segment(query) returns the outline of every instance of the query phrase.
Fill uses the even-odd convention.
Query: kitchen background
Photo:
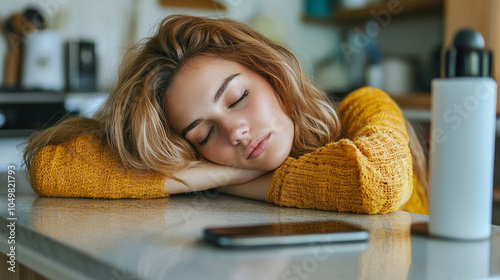
[[[439,75],[439,58],[447,22],[444,16],[451,5],[443,0],[214,0],[46,0],[0,0],[0,22],[3,27],[0,45],[0,170],[7,170],[8,165],[13,164],[21,168],[21,153],[24,142],[33,129],[52,123],[66,113],[91,116],[105,99],[116,77],[118,65],[127,49],[139,40],[153,34],[158,23],[166,16],[172,14],[184,14],[228,17],[248,24],[270,38],[287,46],[298,58],[302,66],[333,99],[338,100],[351,90],[366,85],[382,88],[391,94],[402,106],[407,117],[419,123],[424,136],[430,120],[430,79]],[[16,25],[15,16],[33,15],[32,8],[45,18],[45,26],[36,30],[20,30],[29,34],[20,36],[8,28]],[[12,83],[10,56],[18,45],[25,50],[18,65],[21,69],[16,83]]]
[[[21,0],[15,1],[1,0],[0,21],[6,23],[15,15],[23,14],[28,8],[33,7],[45,18],[46,26],[43,30],[36,30],[19,40],[25,45],[24,62],[20,63],[21,70],[17,87],[7,86],[6,75],[8,53],[16,37],[5,33],[0,42],[0,81],[1,89],[0,101],[10,105],[3,105],[3,118],[0,122],[1,150],[2,158],[0,169],[4,169],[9,162],[20,165],[18,149],[11,149],[12,144],[19,142],[19,136],[27,136],[18,130],[32,124],[11,124],[6,112],[15,108],[22,111],[24,107],[16,108],[18,99],[23,102],[42,103],[47,107],[48,100],[63,98],[67,110],[89,115],[96,109],[112,86],[121,58],[129,46],[141,39],[150,36],[161,19],[170,14],[178,13],[208,16],[223,16],[245,22],[272,39],[289,47],[297,56],[303,68],[315,77],[319,85],[328,92],[343,94],[352,89],[367,84],[366,74],[372,76],[371,83],[394,93],[424,91],[429,85],[423,78],[431,62],[429,60],[441,44],[443,16],[438,12],[424,12],[416,16],[398,15],[405,7],[401,4],[394,10],[389,6],[377,15],[377,20],[366,24],[348,28],[329,23],[328,18],[339,8],[356,8],[382,1],[368,0],[346,1],[310,0],[257,0],[183,1],[161,0],[89,0],[85,1],[69,0]],[[68,43],[90,43],[94,49],[95,83],[85,86],[69,86],[63,77],[71,74],[60,64],[69,64],[63,48]],[[37,57],[46,56],[60,66],[60,70],[46,66],[36,73]],[[384,61],[388,70],[404,75],[385,84],[380,77]],[[57,96],[40,93],[40,89],[58,92]],[[52,35],[36,41],[32,38],[44,33]],[[44,54],[42,48],[47,48],[49,54]],[[200,8],[202,4],[214,9]],[[187,6],[193,2],[194,8]]]
[[[106,1],[90,0],[86,1],[70,0],[21,0],[15,1],[1,0],[0,20],[6,21],[11,14],[21,12],[28,7],[37,7],[47,20],[47,29],[58,33],[62,42],[78,40],[89,40],[95,42],[96,52],[99,59],[97,84],[100,90],[108,90],[116,73],[117,66],[124,52],[133,42],[151,35],[159,21],[167,15],[178,13],[209,16],[224,16],[245,22],[274,40],[285,44],[297,55],[304,68],[311,73],[313,65],[342,52],[339,47],[343,36],[347,38],[346,31],[334,25],[320,23],[303,19],[307,12],[306,7],[308,3],[328,3],[333,2],[332,13],[344,2],[352,6],[357,1],[359,6],[382,1],[378,0],[337,1],[319,0],[308,1],[302,0],[274,0],[270,1],[260,0],[219,0],[226,6],[225,10],[184,9],[168,5],[172,3],[185,3],[185,1],[166,1],[156,0],[110,0]],[[424,62],[431,52],[440,46],[442,35],[442,18],[439,13],[431,15],[423,14],[408,20],[407,16],[394,14],[388,16],[380,13],[380,21],[366,27],[362,26],[351,30],[352,35],[360,35],[360,44],[347,49],[343,52],[362,57],[367,37],[375,40],[386,55],[394,57],[398,56]],[[0,51],[3,58],[9,44],[4,36]],[[317,13],[313,7],[309,9],[312,17],[323,17],[321,8]],[[0,67],[0,82],[4,78],[4,69]],[[404,10],[404,6],[400,5],[398,9]]]

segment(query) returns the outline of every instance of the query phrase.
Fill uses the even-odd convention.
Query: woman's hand
[[[264,201],[270,188],[273,174],[273,172],[269,172],[251,181],[242,184],[232,185],[227,185],[219,188],[220,192],[238,196],[252,199]]]
[[[168,177],[165,182],[165,192],[169,194],[184,193],[188,192],[201,191],[221,186],[234,185],[239,185],[249,182],[266,173],[267,171],[245,169],[227,166],[206,162],[200,162],[175,174],[178,178],[184,181],[184,183]]]

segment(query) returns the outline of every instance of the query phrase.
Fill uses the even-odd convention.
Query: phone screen
[[[206,241],[224,247],[245,247],[268,246],[276,246],[306,244],[314,244],[340,242],[353,242],[366,241],[369,237],[369,233],[361,227],[344,222],[338,221],[316,221],[312,222],[280,223],[274,223],[258,225],[227,227],[218,227],[206,228],[204,231],[204,237]]]

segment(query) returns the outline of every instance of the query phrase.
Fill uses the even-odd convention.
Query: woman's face
[[[242,65],[232,61],[215,58],[199,57],[187,63],[174,78],[166,96],[165,102],[166,110],[174,129],[190,142],[204,158],[214,163],[249,169],[268,170],[273,170],[283,163],[291,151],[294,133],[294,126],[292,121],[284,111],[278,96],[273,88],[264,78]]]

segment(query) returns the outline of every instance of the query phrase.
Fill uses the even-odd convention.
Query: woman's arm
[[[397,105],[382,91],[370,88],[363,88],[348,95],[340,105],[338,111],[344,129],[349,138],[330,143],[314,152],[305,155],[297,159],[289,158],[273,173],[273,179],[266,201],[283,206],[373,214],[393,212],[399,209],[409,198],[412,192],[413,184],[412,160],[409,148],[409,140],[403,116]]]
[[[223,185],[243,184],[260,176],[266,172],[255,170],[249,170],[207,163],[199,163],[176,174],[185,184],[155,172],[141,173],[127,170],[109,150],[91,136],[82,135],[64,144],[47,146],[37,153],[29,171],[33,190],[42,196],[51,197],[80,197],[103,198],[146,198],[165,197],[172,194],[205,190]]]
[[[204,162],[195,165],[177,173],[176,176],[180,179],[184,181],[184,183],[168,177],[165,182],[165,192],[169,194],[183,193],[196,191],[200,191],[222,186],[233,185],[238,185],[247,183],[251,181],[265,173],[265,171],[244,169]]]
[[[269,172],[253,180],[246,183],[235,185],[229,185],[218,188],[220,192],[247,198],[264,201],[268,192],[270,188],[273,174],[272,172]]]
[[[36,154],[29,170],[30,180],[33,190],[41,196],[50,197],[79,197],[116,199],[121,198],[147,198],[168,197],[164,190],[165,175],[153,172],[137,172],[126,169],[109,150],[93,137],[88,135],[81,135],[76,138],[63,144],[57,145],[50,145],[43,148]]]

